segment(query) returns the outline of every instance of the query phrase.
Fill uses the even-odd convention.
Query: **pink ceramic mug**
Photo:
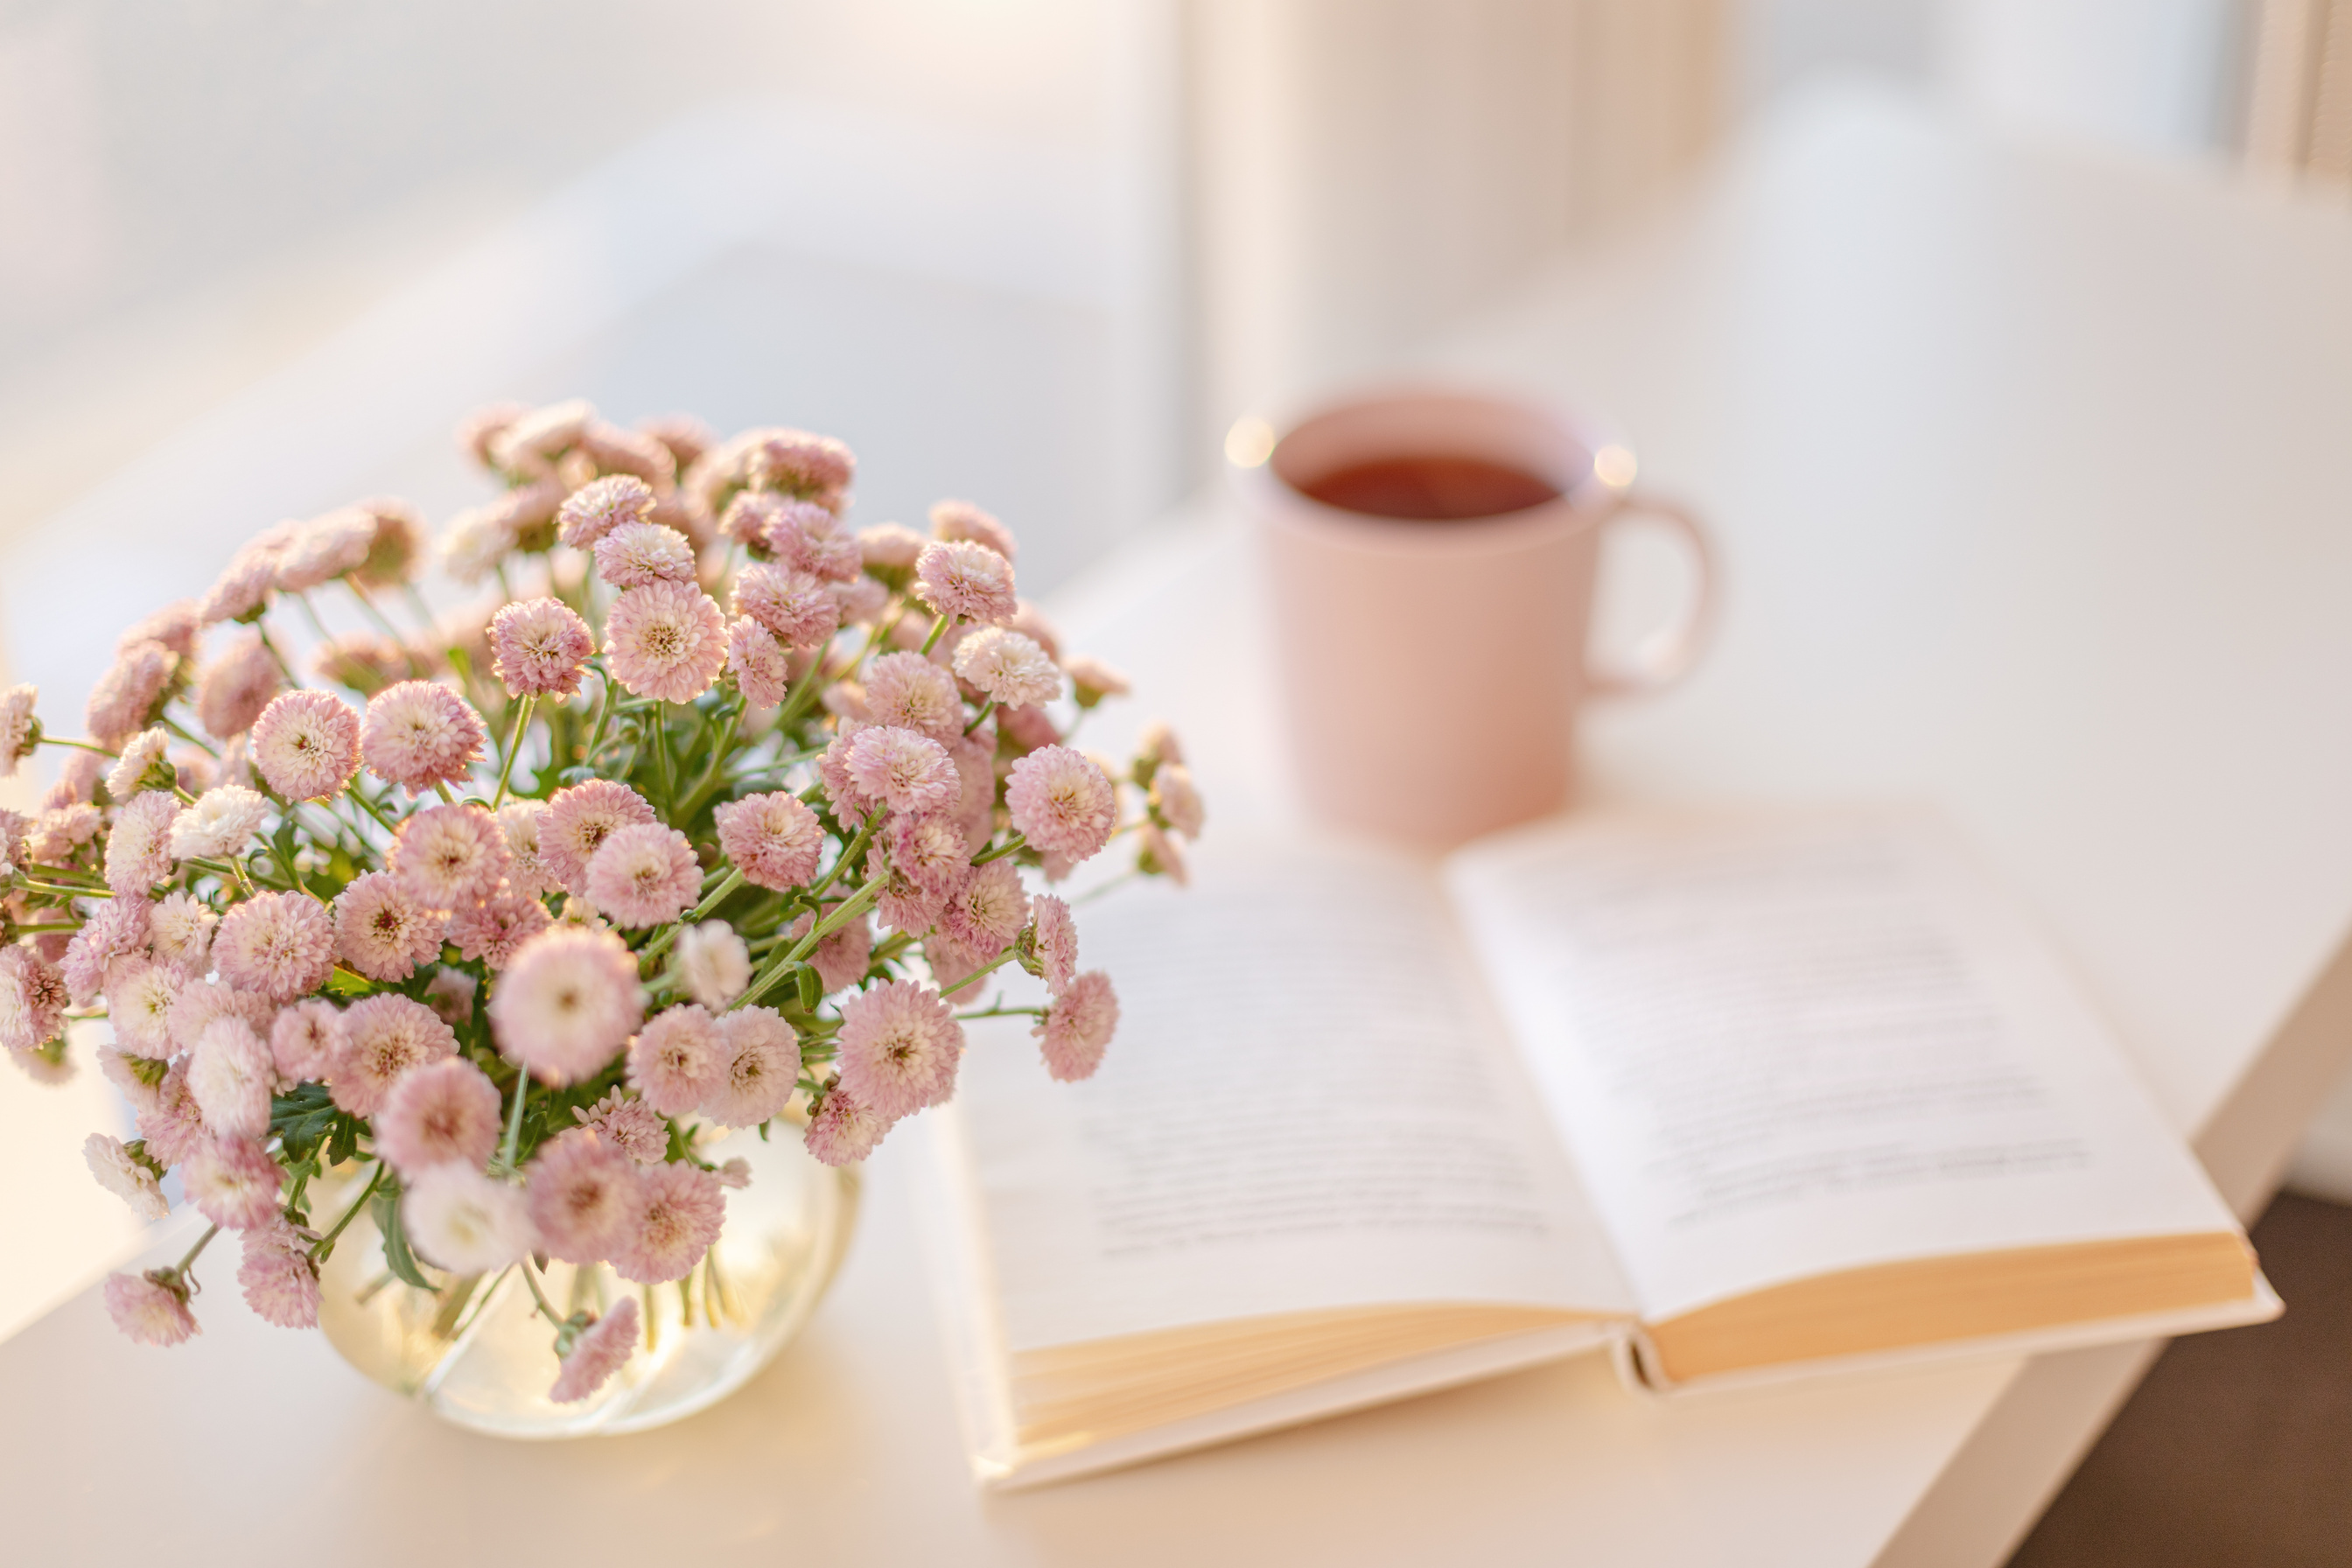
[[[1681,678],[1696,659],[1713,608],[1712,559],[1702,529],[1685,510],[1630,490],[1633,456],[1541,405],[1461,391],[1408,389],[1363,397],[1315,413],[1283,433],[1244,420],[1227,442],[1229,475],[1261,542],[1273,591],[1286,719],[1300,781],[1315,813],[1340,826],[1429,846],[1447,846],[1565,807],[1574,795],[1573,714],[1584,698],[1654,692]],[[1693,554],[1696,588],[1679,618],[1647,642],[1635,668],[1593,668],[1587,655],[1601,535],[1606,526],[1637,517],[1672,529]],[[1444,520],[1347,510],[1310,495],[1366,496],[1361,480],[1400,464],[1508,480],[1488,493],[1511,510],[1465,517],[1460,496]]]

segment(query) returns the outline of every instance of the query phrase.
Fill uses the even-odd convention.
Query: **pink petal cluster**
[[[123,1200],[138,1218],[150,1222],[168,1216],[169,1205],[161,1190],[155,1170],[137,1159],[120,1140],[105,1134],[92,1132],[84,1142],[85,1162],[101,1186]]]
[[[682,833],[656,822],[622,826],[609,836],[589,862],[585,881],[586,896],[600,911],[625,928],[642,928],[673,921],[695,904],[700,894],[701,870],[690,841]]]
[[[839,606],[816,575],[773,563],[754,563],[741,569],[736,577],[731,602],[735,615],[750,618],[765,627],[787,647],[800,648],[819,647],[838,628]]]
[[[170,853],[177,859],[201,858],[218,859],[242,855],[272,810],[267,799],[253,790],[236,784],[224,784],[207,790],[173,821],[170,837]]]
[[[622,592],[606,617],[606,649],[614,677],[633,695],[686,703],[709,688],[726,664],[726,618],[716,602],[692,584],[658,581]]]
[[[613,932],[559,926],[526,942],[499,977],[488,1004],[490,1021],[501,1050],[545,1082],[566,1084],[594,1075],[609,1063],[635,1031],[644,1012],[635,956]]]
[[[802,1063],[798,1035],[777,1010],[754,1005],[726,1013],[718,1021],[721,1067],[707,1090],[699,1109],[721,1126],[755,1127],[782,1113],[794,1092]]]
[[[435,1166],[452,1163],[478,1168],[487,1163],[501,1133],[501,1100],[498,1089],[478,1067],[462,1058],[448,1058],[412,1068],[396,1079],[373,1122],[376,1150],[405,1178]]]
[[[814,811],[792,794],[773,792],[754,795],[719,805],[714,815],[721,853],[755,886],[783,891],[805,883],[814,875],[825,839],[823,826]]]
[[[249,730],[284,684],[284,674],[258,631],[240,634],[226,647],[218,659],[205,668],[198,683],[196,708],[199,721],[206,732],[223,741]]]
[[[881,984],[843,1003],[837,1047],[841,1083],[859,1102],[891,1121],[945,1100],[951,1094],[963,1043],[962,1028],[937,992],[903,980]]]
[[[954,658],[955,673],[1002,705],[1035,707],[1057,698],[1061,694],[1062,676],[1060,669],[1040,646],[1024,635],[993,626],[978,629],[958,645]]]
[[[171,740],[170,732],[159,726],[146,730],[124,744],[105,776],[107,794],[119,805],[129,803],[148,782],[148,775],[163,759]]]
[[[696,550],[685,535],[673,529],[648,521],[620,524],[596,542],[593,548],[598,576],[612,586],[626,589],[658,582],[694,584],[697,579]]]
[[[572,1114],[581,1126],[625,1153],[637,1164],[657,1163],[667,1158],[669,1145],[669,1124],[648,1102],[614,1088],[591,1108],[574,1108]]]
[[[628,1049],[627,1081],[657,1112],[677,1118],[692,1113],[724,1079],[728,1059],[716,1022],[703,1006],[690,1004],[667,1009],[650,1019]]]
[[[183,890],[169,893],[152,909],[149,935],[157,959],[188,973],[200,973],[208,966],[210,942],[218,919],[210,907],[192,894]]]
[[[876,657],[867,667],[866,696],[868,711],[876,723],[917,731],[944,742],[961,734],[964,720],[963,701],[951,674],[919,653],[901,651]]]
[[[403,1217],[412,1240],[427,1259],[454,1273],[490,1273],[517,1261],[534,1249],[539,1238],[531,1223],[524,1189],[493,1178],[467,1164],[451,1163],[431,1166],[408,1184],[403,1201]]]
[[[728,635],[728,667],[751,708],[766,708],[780,705],[789,693],[792,678],[787,647],[759,622],[744,616],[731,623]]]
[[[1069,906],[1058,897],[1040,894],[1033,900],[1032,951],[1051,994],[1057,995],[1069,988],[1076,975],[1077,957],[1077,935]]]
[[[635,1207],[615,1240],[610,1261],[622,1279],[654,1285],[685,1278],[717,1239],[724,1220],[726,1195],[711,1173],[680,1162],[646,1167],[638,1173]]]
[[[186,1289],[170,1271],[158,1269],[143,1274],[115,1273],[109,1276],[101,1290],[102,1304],[118,1329],[135,1342],[161,1347],[176,1346],[201,1331],[187,1305]]]
[[[187,1067],[184,1061],[173,1064],[157,1087],[152,1105],[137,1112],[137,1128],[149,1155],[168,1167],[184,1165],[210,1142],[211,1138],[187,1084]]]
[[[139,898],[117,897],[106,901],[72,937],[54,974],[61,976],[68,996],[76,1007],[90,1006],[103,991],[112,960],[138,952],[146,943],[150,904]],[[45,966],[23,972],[27,983],[42,978]]]
[[[653,806],[627,784],[598,778],[562,790],[553,796],[539,832],[539,852],[555,880],[572,892],[584,894],[587,866],[611,834],[626,826],[656,822]]]
[[[1033,1031],[1042,1041],[1042,1052],[1049,1075],[1061,1081],[1076,1081],[1090,1077],[1099,1064],[1118,1022],[1118,1005],[1108,977],[1098,970],[1081,974],[1051,1004],[1045,1016]]]
[[[838,1083],[824,1096],[823,1103],[812,1119],[804,1141],[810,1153],[824,1163],[837,1167],[856,1163],[869,1155],[893,1124],[893,1119],[877,1115]]]
[[[617,528],[644,521],[656,501],[655,492],[647,483],[635,476],[615,475],[591,481],[564,499],[557,514],[560,542],[576,549],[590,549]]]
[[[317,989],[332,971],[336,943],[329,908],[307,894],[263,892],[236,904],[223,918],[212,946],[213,962],[223,978],[232,984],[278,1003],[287,1002]]]
[[[331,1003],[316,999],[299,1003],[279,1012],[272,1024],[269,1037],[272,1058],[278,1075],[291,1082],[324,1081],[348,1047],[348,1035],[341,1012]]]
[[[551,809],[547,802],[533,800],[509,801],[495,814],[509,850],[509,879],[517,890],[534,899],[561,886],[541,849],[541,837]]]
[[[214,1224],[224,1229],[245,1230],[267,1225],[279,1215],[278,1198],[283,1172],[258,1139],[247,1137],[215,1137],[199,1147],[180,1170],[186,1197]]]
[[[260,1139],[268,1131],[275,1061],[266,1038],[243,1018],[223,1016],[205,1027],[188,1060],[187,1084],[208,1129],[225,1138]]]
[[[495,817],[483,806],[444,803],[418,810],[403,821],[388,853],[388,868],[406,892],[423,905],[451,910],[489,896],[507,874],[509,858],[505,836]]]
[[[90,735],[103,746],[117,747],[148,725],[163,698],[180,657],[158,642],[139,643],[123,651],[94,688],[86,708],[86,723]]]
[[[119,898],[143,898],[175,873],[172,846],[173,827],[183,808],[173,795],[161,791],[145,791],[120,810],[107,846],[105,867],[108,884]]]
[[[748,988],[752,973],[746,942],[725,921],[712,920],[681,930],[673,946],[672,965],[686,994],[715,1013],[722,1011]]]
[[[934,504],[928,512],[936,538],[944,541],[964,541],[984,545],[1011,562],[1015,556],[1018,549],[1012,531],[993,516],[969,500],[945,500]]]
[[[983,960],[996,956],[1028,921],[1029,901],[1012,860],[997,859],[973,872],[945,904],[940,921],[947,932],[961,944],[977,952]]]
[[[169,1012],[176,997],[180,978],[170,966],[133,954],[112,963],[104,990],[108,1017],[118,1045],[133,1054],[155,1059],[172,1055],[168,1028]]]
[[[949,809],[961,799],[962,784],[951,757],[938,741],[910,729],[880,725],[857,731],[849,738],[841,765],[851,792],[849,804],[861,812],[879,804],[898,812],[919,815]]]
[[[510,882],[503,882],[481,903],[462,906],[451,915],[446,933],[464,959],[483,961],[492,971],[508,968],[523,944],[552,926],[552,917],[539,900],[515,889]]]
[[[36,724],[37,688],[26,683],[0,689],[0,780],[13,776],[24,758],[31,754],[37,744]]]
[[[562,1370],[548,1396],[555,1404],[571,1404],[584,1401],[607,1383],[632,1356],[641,1335],[641,1319],[636,1297],[624,1295],[615,1305],[585,1330],[562,1362]]]
[[[541,597],[507,604],[491,620],[488,630],[494,671],[511,696],[572,696],[578,691],[583,670],[594,650],[594,637],[587,623],[560,599]]]
[[[257,1315],[275,1326],[292,1329],[316,1328],[322,1296],[319,1278],[303,1237],[281,1218],[244,1232],[237,1278],[245,1300]]]
[[[525,1169],[528,1213],[542,1246],[556,1258],[576,1264],[594,1263],[606,1258],[636,1210],[636,1168],[628,1154],[593,1131],[583,1129],[563,1133],[541,1145]]]
[[[1019,607],[1011,563],[1003,555],[983,544],[958,541],[927,544],[917,560],[915,595],[937,613],[983,624],[1003,624],[1013,618]]]
[[[334,900],[335,952],[358,973],[373,980],[395,983],[409,978],[418,966],[439,954],[447,918],[406,888],[399,877],[384,872],[369,872],[353,879]]]
[[[368,769],[383,779],[419,793],[464,781],[472,763],[481,758],[488,737],[480,718],[458,694],[430,681],[413,680],[397,683],[369,700],[362,734],[362,752]]]
[[[1080,862],[1102,849],[1118,824],[1118,804],[1114,787],[1103,770],[1083,753],[1058,744],[1039,748],[1015,762],[1008,773],[1005,798],[1014,826],[1039,848]]]
[[[870,967],[873,935],[869,919],[862,913],[822,940],[808,960],[817,973],[824,993],[828,994],[862,982]],[[803,913],[789,930],[795,942],[814,928],[812,917]],[[839,905],[828,902],[823,911],[829,918]]]
[[[342,1014],[343,1047],[332,1068],[329,1085],[334,1104],[357,1115],[374,1116],[400,1076],[411,1068],[454,1056],[457,1046],[450,1026],[427,1005],[398,994],[377,994],[355,1003]]]
[[[321,798],[339,794],[356,773],[361,761],[361,723],[358,715],[341,700],[322,691],[301,689],[278,695],[267,706],[251,729],[252,761],[272,790],[289,802]]]

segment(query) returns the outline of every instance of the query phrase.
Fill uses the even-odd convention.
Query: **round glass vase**
[[[586,1308],[602,1315],[625,1294],[637,1295],[644,1325],[636,1352],[600,1390],[580,1404],[557,1405],[548,1396],[562,1367],[553,1347],[555,1329],[540,1311],[519,1269],[465,1278],[418,1263],[436,1290],[422,1290],[395,1279],[385,1264],[381,1231],[364,1210],[342,1233],[321,1272],[320,1326],[336,1351],[367,1376],[460,1426],[511,1438],[552,1438],[638,1431],[680,1419],[722,1399],[763,1369],[808,1321],[845,1255],[858,1207],[858,1174],[824,1165],[807,1153],[798,1127],[780,1120],[764,1142],[755,1131],[738,1131],[701,1152],[714,1165],[740,1156],[751,1167],[750,1185],[728,1192],[725,1226],[704,1261],[684,1280],[646,1287],[624,1280],[604,1264],[580,1268],[552,1260],[538,1276],[542,1292],[559,1315]],[[362,1185],[366,1167],[354,1163],[320,1188],[313,1216],[340,1216]]]

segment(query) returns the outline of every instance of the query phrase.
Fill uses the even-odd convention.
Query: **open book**
[[[1190,892],[1156,886],[1080,912],[1084,963],[1110,970],[1124,999],[1122,1030],[1098,1077],[1076,1087],[1045,1082],[1019,1032],[973,1037],[955,1103],[937,1121],[933,1241],[978,1474],[991,1483],[1052,1480],[1586,1350],[1614,1349],[1628,1377],[1654,1388],[1757,1381],[1946,1354],[2021,1352],[2261,1321],[2278,1310],[2235,1220],[2051,953],[1933,817],[1893,813],[1573,819],[1479,842],[1440,863],[1351,847],[1210,840]]]

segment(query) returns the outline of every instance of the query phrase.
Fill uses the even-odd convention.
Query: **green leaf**
[[[339,967],[332,972],[327,983],[328,989],[338,995],[357,996],[367,994],[375,989],[374,984],[354,973]]]
[[[438,1289],[424,1277],[406,1237],[399,1204],[400,1189],[395,1182],[388,1178],[371,1197],[371,1215],[382,1235],[383,1257],[388,1269],[404,1283],[438,1294]]]
[[[796,964],[795,984],[803,1010],[814,1013],[821,1003],[823,995],[822,981],[814,968],[807,963]]]

